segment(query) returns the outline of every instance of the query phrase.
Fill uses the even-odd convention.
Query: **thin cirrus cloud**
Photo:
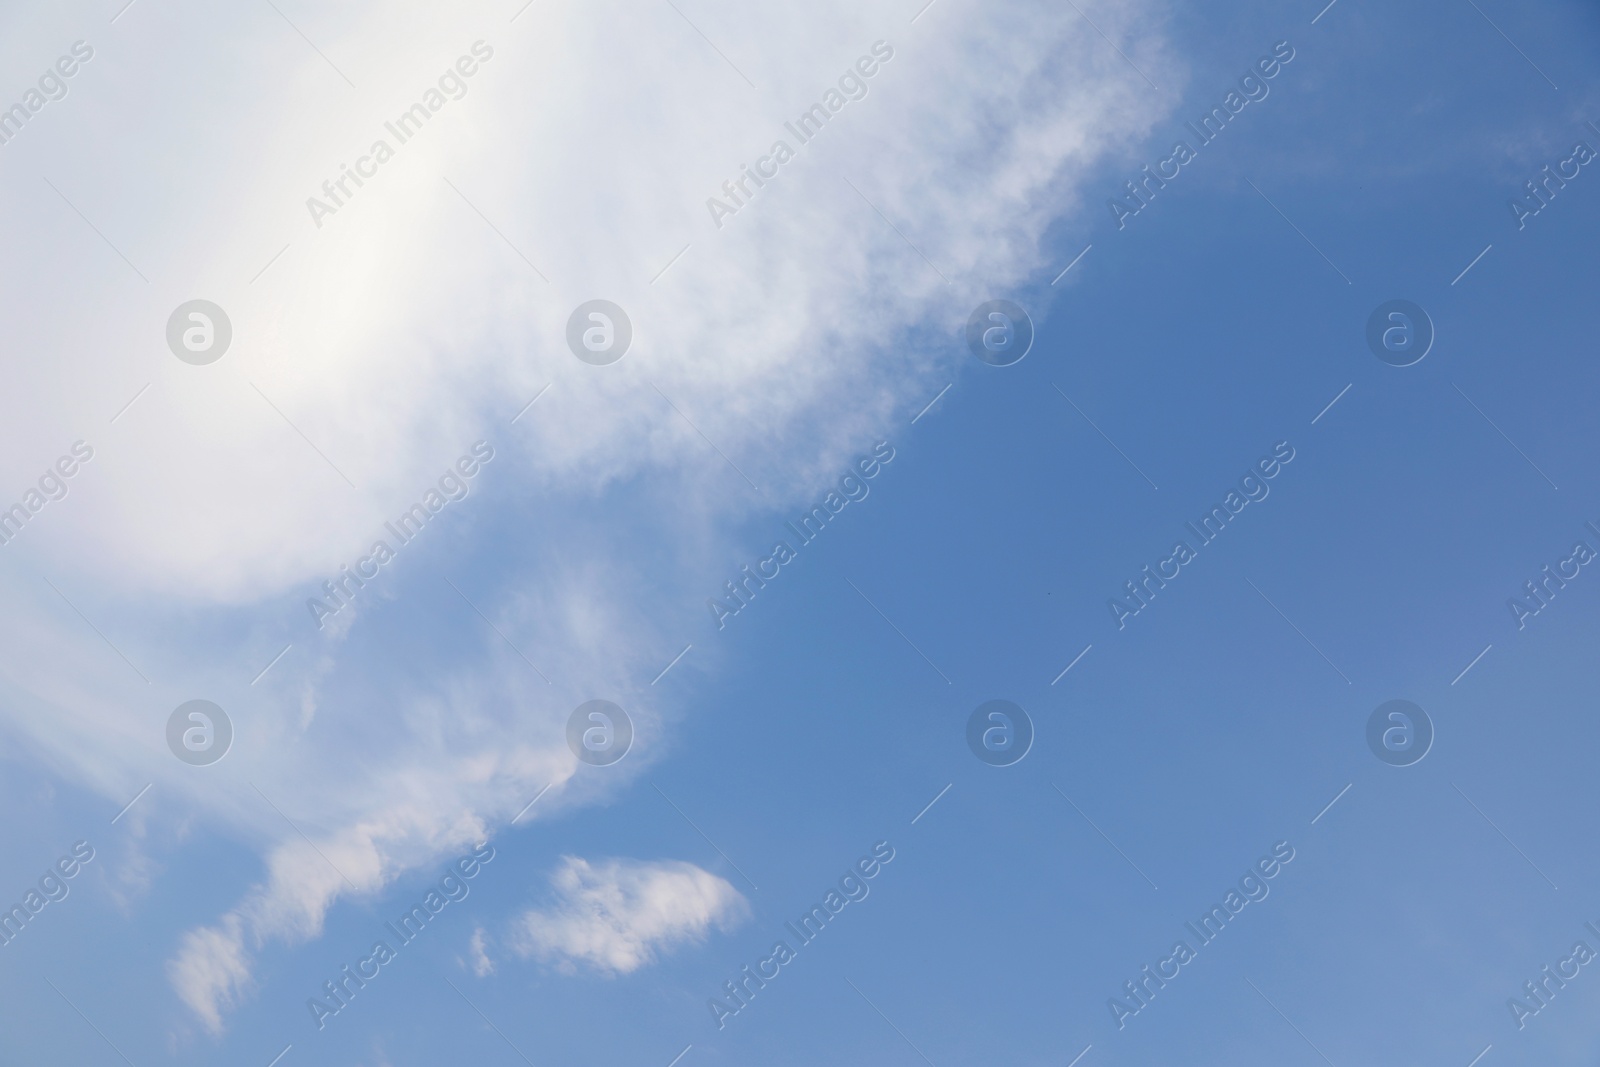
[[[476,927],[469,941],[469,949],[471,957],[470,964],[473,973],[478,977],[483,978],[495,972],[495,963],[489,956],[487,950],[487,936],[485,930],[481,927]]]
[[[748,903],[729,882],[688,862],[607,859],[596,863],[566,855],[549,879],[555,900],[547,907],[530,909],[515,919],[509,939],[511,950],[525,958],[534,958],[568,973],[583,969],[614,975],[635,972],[680,945],[701,941],[713,929],[730,930],[749,916]]]
[[[34,272],[1,265],[0,305],[22,346],[60,355],[71,376],[37,360],[10,367],[0,404],[0,477],[17,487],[80,436],[97,450],[74,486],[3,550],[28,564],[0,572],[4,728],[43,764],[120,804],[153,779],[148,818],[202,816],[263,856],[258,884],[176,943],[168,969],[179,997],[213,1033],[253,988],[254,953],[315,938],[340,895],[365,896],[503,827],[546,785],[535,819],[612,796],[667,740],[677,708],[648,686],[739,552],[740,522],[801,503],[867,440],[890,435],[968,359],[953,342],[968,308],[1060,267],[1041,237],[1055,223],[1085,219],[1101,166],[1132,151],[1171,105],[1130,64],[1179,81],[1154,3],[1096,4],[1093,23],[1047,3],[945,0],[928,11],[834,3],[767,13],[760,25],[730,3],[644,9],[537,5],[508,25],[504,12],[350,7],[301,27],[342,72],[271,20],[190,4],[176,22],[129,9],[33,142],[7,145],[8,163],[42,168],[148,280],[141,281],[72,213],[0,203],[0,226],[49,262]],[[497,451],[468,496],[327,630],[317,630],[302,605],[478,439]],[[479,39],[493,49],[467,87],[319,229],[304,204]],[[704,205],[880,40],[894,56],[749,204],[717,227]],[[230,777],[191,775],[166,752],[160,728],[172,706],[211,693],[241,720]],[[570,709],[606,691],[636,714],[641,756],[602,778],[580,775],[561,732]],[[161,340],[170,309],[198,295],[222,304],[234,322],[234,350],[209,368],[178,363]],[[634,322],[634,349],[612,368],[581,364],[564,347],[566,316],[596,295],[621,303]],[[527,949],[622,972],[667,942],[592,934],[555,945],[526,932]],[[405,603],[426,580],[437,587],[449,625]],[[473,540],[509,521],[521,522],[515,546]],[[231,37],[229,49],[191,49],[185,32]],[[289,643],[295,648],[259,687],[245,683]],[[337,875],[284,822],[306,823]],[[638,884],[704,886],[680,870]],[[90,157],[108,151],[122,162],[112,175]],[[537,406],[513,425],[510,416],[548,385]]]

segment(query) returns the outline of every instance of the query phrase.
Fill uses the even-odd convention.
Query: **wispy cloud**
[[[195,1014],[206,1028],[215,1034],[222,1031],[224,1013],[233,1007],[251,986],[252,981],[239,918],[229,915],[216,926],[198,928],[185,934],[176,957],[167,965],[168,976],[179,997]]]
[[[474,931],[469,943],[470,961],[470,967],[475,976],[482,978],[495,972],[495,965],[487,952],[487,938],[483,927],[478,927]]]
[[[62,582],[81,619],[23,566],[0,572],[0,716],[7,734],[47,766],[120,804],[155,776],[148,819],[199,818],[264,854],[259,884],[175,945],[170,972],[177,992],[213,1031],[250,988],[251,953],[313,937],[340,895],[367,894],[502,826],[553,781],[530,820],[607,798],[659,752],[668,696],[647,684],[704,620],[703,598],[745,548],[732,540],[743,519],[802,502],[866,441],[915,412],[969,360],[956,335],[971,306],[1060,269],[1041,235],[1097,198],[1085,182],[1164,117],[1168,103],[1072,11],[1026,0],[928,11],[914,26],[836,1],[727,21],[719,42],[759,90],[688,36],[670,7],[624,19],[605,8],[536,7],[509,29],[481,30],[447,9],[348,11],[317,40],[361,88],[355,94],[311,51],[286,75],[282,50],[239,28],[234,48],[188,50],[186,78],[166,76],[170,26],[123,19],[127,57],[151,55],[150,78],[131,68],[113,92],[88,67],[46,136],[65,193],[149,270],[150,286],[107,288],[97,314],[83,315],[76,290],[48,272],[17,279],[1,298],[19,350],[72,354],[73,376],[47,358],[10,366],[0,398],[0,485],[26,485],[63,444],[99,426],[94,464],[6,550]],[[303,606],[473,440],[492,440],[499,456],[473,488],[322,632]],[[759,198],[715,229],[703,202],[881,38],[896,55]],[[319,230],[304,202],[480,36],[495,50],[469,86]],[[242,724],[224,775],[189,775],[130,706],[169,708],[204,694]],[[603,691],[628,704],[639,751],[610,775],[579,775],[562,730],[570,709]],[[196,368],[165,355],[159,328],[178,301],[204,295],[229,311],[234,345],[221,363]],[[597,294],[623,305],[634,323],[634,347],[620,364],[592,367],[565,350],[566,316]],[[1181,82],[1149,2],[1097,6],[1095,24],[1163,87]],[[78,222],[31,212],[8,215],[8,238],[20,247],[57,248]],[[565,958],[623,970],[658,945],[596,936],[592,953],[568,941]],[[188,180],[170,183],[171,160],[222,141]],[[288,643],[294,648],[253,688],[262,664]],[[148,334],[129,367],[130,323]],[[696,642],[701,667],[718,653]]]

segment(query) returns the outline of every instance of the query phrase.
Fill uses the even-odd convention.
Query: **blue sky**
[[[233,12],[141,1],[0,13],[5,102],[82,39],[95,53],[0,152],[2,309],[12,333],[0,402],[0,495],[9,506],[80,439],[95,453],[0,551],[1,903],[18,902],[80,840],[95,853],[0,951],[1,1064],[45,1063],[718,1064],[1558,1063],[1593,1054],[1600,980],[1586,964],[1542,1005],[1523,987],[1600,937],[1600,865],[1583,844],[1593,787],[1595,595],[1587,564],[1521,627],[1506,603],[1583,541],[1600,553],[1590,281],[1600,218],[1587,164],[1520,228],[1508,202],[1581,141],[1600,152],[1595,13],[1581,4],[1262,5],[894,3],[764,13],[707,1],[641,8],[472,3],[444,12],[269,5]],[[313,222],[304,201],[482,40],[493,56],[339,214]],[[851,103],[720,228],[704,203],[881,40],[894,50]],[[305,605],[481,440],[494,458],[322,628]],[[1283,41],[1293,60],[1123,228],[1106,204]],[[991,298],[1026,307],[1036,338],[1022,362],[996,368],[967,351],[966,317]],[[1367,316],[1393,298],[1425,308],[1437,336],[1420,363],[1391,367],[1366,346]],[[176,360],[162,333],[174,307],[200,297],[227,309],[235,339],[212,365]],[[594,297],[626,308],[634,342],[619,363],[595,367],[566,348],[567,316]],[[995,768],[967,749],[968,715],[996,698],[1021,705],[1036,733],[1025,759]],[[1368,716],[1395,698],[1421,706],[1436,734],[1421,762],[1391,767],[1367,747]],[[168,716],[192,698],[225,708],[235,737],[221,761],[194,767],[167,748]],[[597,698],[625,708],[636,735],[620,763],[583,763],[565,739],[572,710]],[[881,441],[894,453],[810,545],[786,529]],[[796,555],[721,629],[706,602],[781,539]],[[1209,545],[1188,532],[1263,456],[1294,454]],[[387,931],[478,845],[494,851],[408,945]],[[1107,602],[1183,539],[1197,554],[1121,628]],[[306,1003],[383,938],[398,950],[322,1027]],[[796,954],[721,1027],[707,1003],[783,939]],[[1209,945],[1188,930],[1273,850],[1284,862]],[[886,856],[809,945],[788,930],[875,849]],[[1144,1005],[1123,990],[1183,940],[1197,952]]]

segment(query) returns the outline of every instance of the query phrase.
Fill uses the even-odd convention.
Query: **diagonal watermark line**
[[[915,651],[949,684],[953,684],[949,678],[909,638],[894,622],[851,581],[846,577],[847,583],[885,620],[906,642]]]
[[[1051,785],[1098,834],[1146,881],[1159,892],[1159,888],[1153,881],[1091,818],[1057,785],[1052,780]]]
[[[1492,648],[1492,642],[1484,648],[1450,683],[1453,687],[1480,659]]]
[[[692,1044],[690,1044],[685,1046],[683,1050],[666,1066],[668,1067],[673,1067],[693,1048]]]
[[[1273,609],[1281,617],[1337,672],[1346,680],[1347,684],[1353,684],[1348,677],[1317,645],[1284,613],[1246,576],[1247,582]]]
[[[1306,1034],[1275,1005],[1250,979],[1246,978],[1247,982],[1278,1015],[1285,1020],[1320,1057],[1332,1067],[1333,1063],[1309,1038]]]
[[[1160,91],[1158,86],[1139,68],[1111,40],[1096,24],[1089,19],[1073,0],[1067,0],[1068,3],[1079,15],[1117,54],[1149,84],[1151,88]]]
[[[685,415],[681,409],[657,387],[651,382],[651,387],[657,392],[712,449],[754,489],[759,492],[759,487],[745,475],[741,469]]]
[[[841,178],[856,194],[865,203],[914,251],[949,285],[950,279],[896,226],[846,177],[841,174]]]
[[[651,780],[651,785],[660,796],[709,844],[721,855],[723,859],[749,883],[753,889],[759,892],[759,888],[728,855],[723,849],[719,846],[669,797]]]
[[[548,283],[549,279],[509,240],[504,233],[455,186],[448,178],[441,175],[442,179],[462,200],[497,236],[543,280]]]
[[[104,243],[109,247],[144,281],[148,284],[149,280],[86,216],[58,189],[46,178],[41,179],[73,210],[75,214],[99,236]]]
[[[124,4],[112,18],[110,21],[113,24],[131,7],[137,0],[128,0],[128,2]]]
[[[117,1053],[119,1057],[131,1067],[135,1067],[132,1061],[108,1038],[104,1032],[77,1007],[49,978],[44,979],[92,1029]]]
[[[1558,92],[1560,88],[1530,59],[1524,51],[1497,26],[1474,0],[1467,0],[1503,39],[1546,81]]]
[[[267,263],[255,276],[250,279],[249,285],[253,285],[254,281],[258,279],[271,267],[292,244],[292,242],[287,244],[276,254]]]
[[[1246,182],[1275,210],[1306,242],[1312,248],[1349,284],[1354,284],[1348,276],[1317,246],[1311,240],[1276,204],[1249,179],[1245,178]]]
[[[274,657],[252,681],[250,684],[253,686],[262,679],[266,674],[292,647],[292,643],[286,645],[284,649]]]
[[[262,398],[306,444],[324,460],[352,489],[356,489],[354,483],[302,432],[253,382],[247,379],[248,383]]]
[[[1315,25],[1320,19],[1324,15],[1339,1],[1337,0],[1332,0],[1311,20],[1311,24]]]
[[[653,285],[656,281],[692,247],[692,242],[684,246],[651,280],[649,284]]]
[[[518,17],[528,9],[536,0],[527,0],[510,19],[509,22],[514,23]]]
[[[874,1003],[850,979],[846,978],[847,983],[868,1003],[879,1016],[883,1018],[922,1059],[932,1067],[936,1067],[933,1063],[887,1015]]]
[[[462,998],[517,1054],[530,1067],[534,1067],[533,1063],[488,1016],[459,989],[448,977],[444,975],[444,979]]]
[[[750,80],[691,20],[670,0],[665,0],[680,16],[723,60],[732,69],[754,90],[756,86]]]
[[[113,825],[145,795],[154,783],[149,783],[126,805],[109,821]]]
[[[1450,284],[1453,286],[1480,261],[1487,252],[1492,249],[1492,243],[1485,247],[1467,266],[1463,271],[1459,273],[1456,277]]]
[[[149,388],[151,383],[147,383],[110,419],[110,423],[114,424],[143,394]]]
[[[1089,1043],[1066,1067],[1074,1067],[1093,1046]]]
[[[510,647],[548,684],[552,684],[547,676],[498,628],[451,580],[446,577],[444,579],[469,607],[499,635],[506,644]]]
[[[949,389],[953,387],[953,382],[945,386],[911,421],[912,425],[927,413],[945,394]]]
[[[1331,809],[1353,786],[1353,782],[1344,787],[1311,821],[1311,825],[1315,825],[1317,821]]]
[[[919,11],[914,15],[910,21],[910,24],[914,24],[937,0],[928,0]]]
[[[1321,410],[1318,415],[1311,420],[1312,426],[1335,405],[1353,386],[1353,381],[1345,387],[1340,393]]]
[[[1083,657],[1092,647],[1091,643],[1075,657],[1051,683],[1052,686],[1061,680]]]
[[[1053,286],[1058,282],[1083,258],[1092,247],[1091,243],[1071,261],[1056,277],[1050,284]]]
[[[916,816],[911,821],[912,826],[935,805],[953,786],[953,782],[946,785]]]
[[[295,831],[340,877],[352,891],[359,894],[359,890],[351,881],[301,829],[295,822],[291,819],[262,791],[250,781],[251,786]]]
[[[1492,1043],[1484,1048],[1466,1067],[1473,1067],[1493,1048]]]
[[[1069,397],[1061,390],[1059,386],[1052,382],[1052,387],[1096,430],[1124,459],[1154,489],[1159,490],[1159,488],[1103,430]]]
[[[535,404],[544,394],[549,389],[553,383],[547,383],[534,398],[529,401],[510,421],[512,425]]]
[[[1532,861],[1530,857],[1505,834],[1484,811],[1453,782],[1452,786],[1495,831],[1555,890],[1559,892],[1559,887]]]
[[[654,678],[650,684],[653,686],[674,667],[692,647],[692,643],[690,643]]]
[[[293,1048],[292,1044],[288,1044],[266,1067],[273,1067]]]
[[[83,621],[100,636],[102,640],[118,654],[146,683],[150,685],[150,680],[132,662],[121,650],[110,641],[108,637],[85,616],[55,585],[42,575],[39,575]]]
[[[1522,458],[1551,485],[1553,489],[1559,491],[1559,488],[1528,456],[1484,411],[1453,382],[1453,387],[1484,419],[1493,429],[1515,449]]]
[[[283,19],[328,65],[332,69],[353,89],[357,88],[350,80],[292,21],[270,0],[266,0],[268,6],[272,7]]]
[[[513,826],[553,785],[553,781],[541,789],[527,805],[517,813],[509,823]]]

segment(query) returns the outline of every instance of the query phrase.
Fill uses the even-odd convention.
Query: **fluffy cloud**
[[[137,4],[102,34],[70,94],[5,147],[10,174],[45,172],[105,239],[51,193],[0,199],[0,226],[17,252],[0,263],[0,309],[13,348],[39,354],[0,371],[0,497],[7,502],[76,438],[92,442],[96,458],[3,551],[26,565],[0,570],[0,728],[37,762],[120,805],[152,779],[148,819],[203,820],[264,856],[259,884],[177,944],[169,971],[176,991],[212,1031],[250,988],[251,952],[314,938],[337,898],[368,893],[504,826],[540,788],[551,787],[530,820],[607,798],[668,748],[674,708],[648,682],[705,621],[704,598],[744,550],[729,534],[746,518],[798,504],[870,438],[889,436],[969,359],[955,339],[970,307],[1059,268],[1041,235],[1083,218],[1086,181],[1137,142],[1168,106],[1077,13],[1034,0],[943,0],[924,13],[838,1],[761,11],[713,0],[667,6],[534,4],[513,23],[435,5],[350,5],[299,21],[327,61],[266,10],[232,10],[187,0],[166,15]],[[477,438],[494,443],[496,461],[324,631],[303,605]],[[748,206],[716,228],[704,201],[769,147],[878,39],[895,55]],[[313,226],[304,201],[357,157],[478,38],[495,50],[469,83],[335,215]],[[239,731],[224,774],[195,772],[167,754],[161,728],[172,707],[199,695],[227,707]],[[638,754],[604,776],[581,773],[562,736],[570,709],[602,695],[634,714]],[[233,317],[234,348],[209,368],[181,364],[164,349],[167,314],[194,296],[216,300]],[[634,348],[611,368],[579,363],[563,344],[567,315],[596,295],[621,303],[634,321]],[[1142,68],[1179,83],[1151,0],[1096,4],[1091,17]],[[65,10],[0,27],[47,52],[83,34]],[[596,935],[592,952],[566,941],[568,957],[623,971],[655,944]],[[250,680],[286,644],[292,648],[259,686]],[[542,400],[513,426],[510,416],[548,385]],[[696,642],[696,664],[715,664],[716,648]],[[684,18],[712,34],[725,61]]]
[[[684,943],[701,941],[712,927],[728,930],[748,916],[748,902],[725,880],[687,862],[614,859],[592,864],[582,858],[567,856],[549,879],[556,898],[548,908],[527,910],[516,922],[511,937],[511,949],[524,957],[535,957],[571,973],[580,966],[611,974],[629,973],[653,962],[658,955]]]

